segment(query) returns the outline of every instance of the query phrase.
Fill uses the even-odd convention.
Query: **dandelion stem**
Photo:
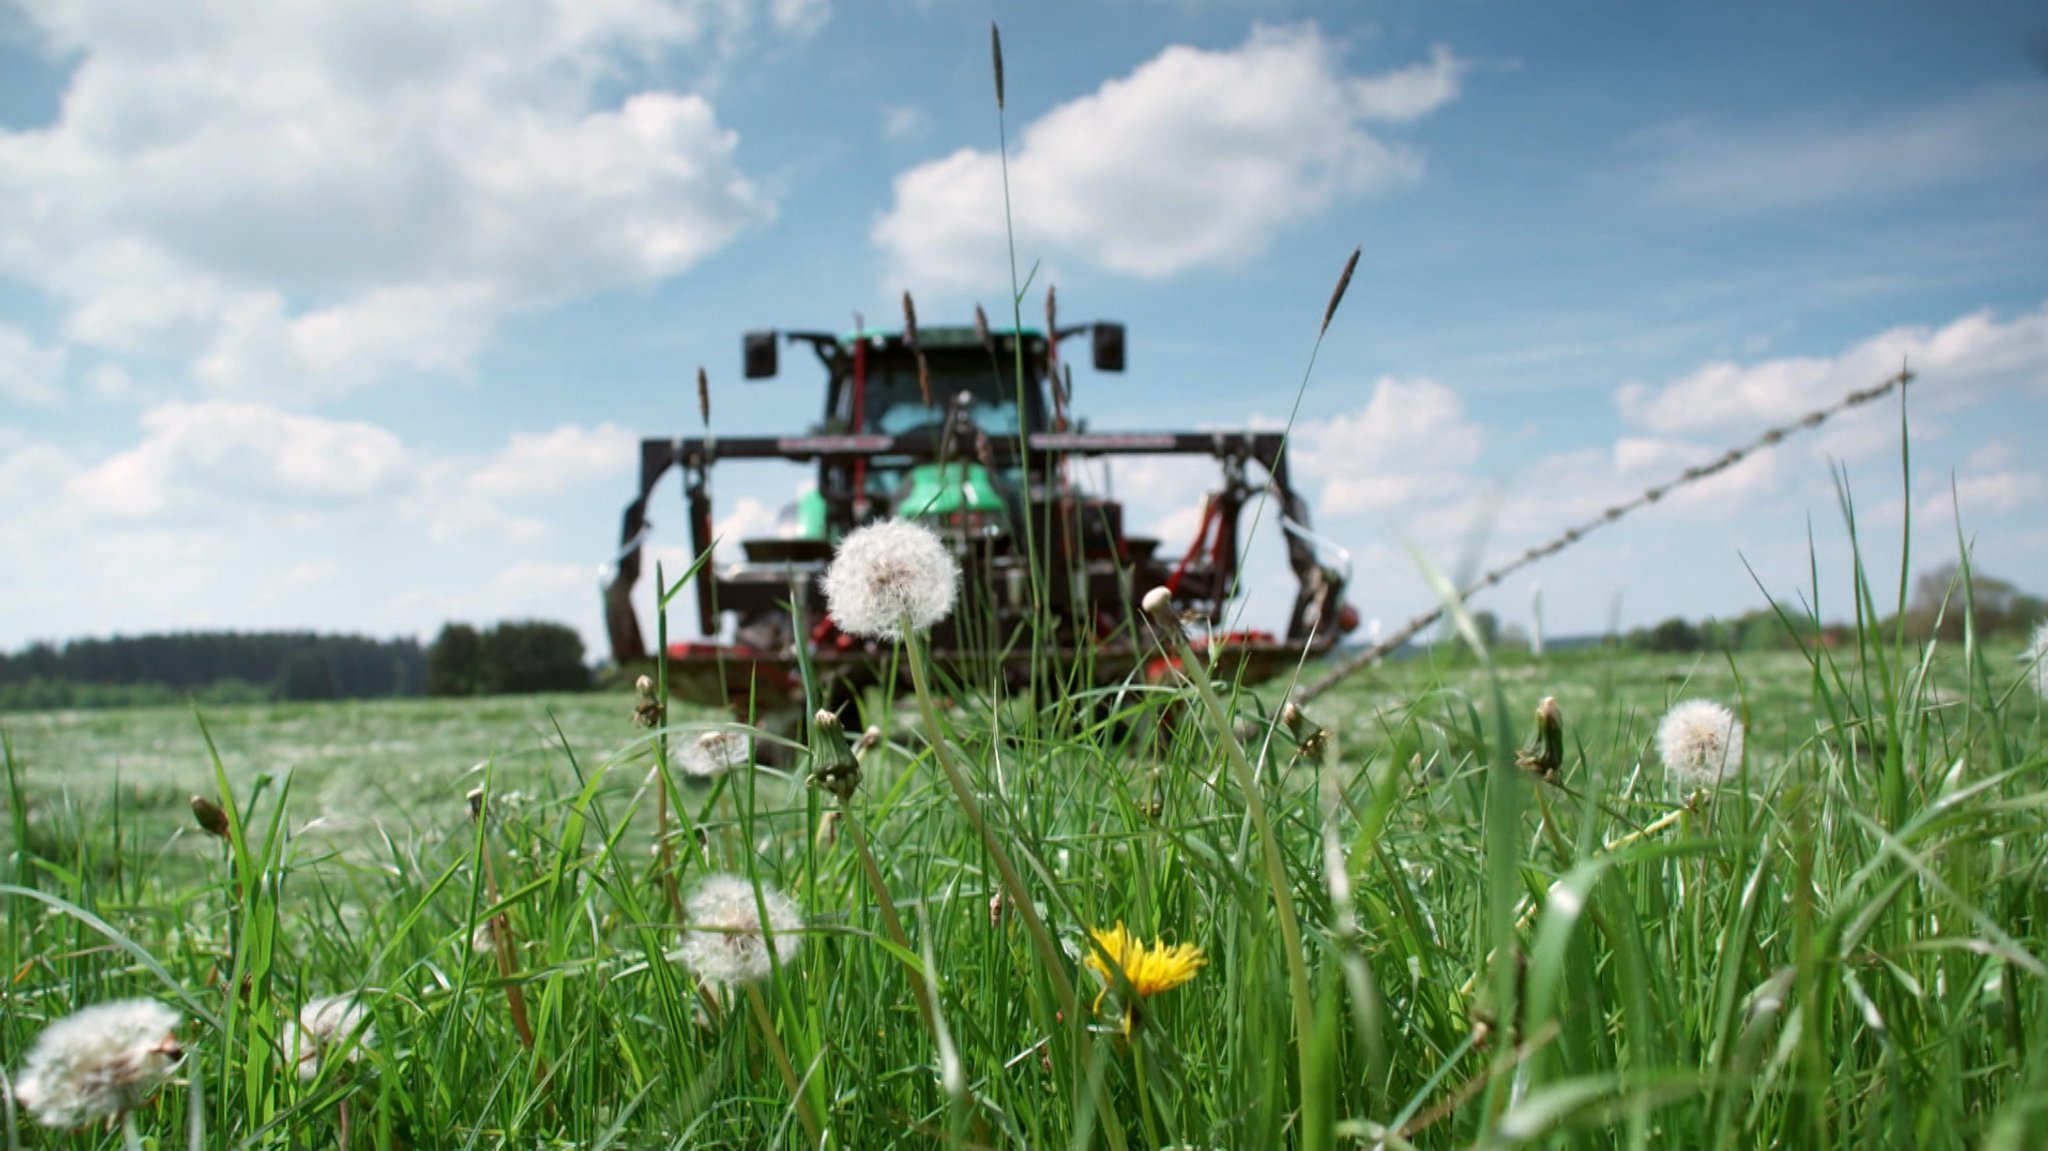
[[[865,877],[874,894],[885,932],[889,939],[907,952],[911,950],[896,907],[872,852],[864,829],[855,814],[843,804],[841,810],[846,832],[853,843]],[[933,1000],[924,978],[912,980],[918,1006],[927,1028],[937,1038],[940,1033]]]
[[[1179,663],[1182,674],[1195,689],[1212,723],[1260,843],[1267,883],[1272,893],[1288,975],[1296,1052],[1303,1086],[1312,1081],[1308,1040],[1312,1032],[1313,1014],[1302,937],[1285,865],[1251,765],[1236,738],[1229,715],[1208,676],[1171,611],[1170,600],[1164,600],[1153,615]],[[1152,596],[1148,596],[1147,610],[1152,610]]]
[[[762,1037],[790,1093],[794,1108],[809,1137],[807,1145],[813,1148],[823,1146],[823,1134],[818,1119],[812,1112],[802,1084],[773,1024],[764,999],[757,984],[750,982],[745,985],[745,994]]]
[[[1035,907],[1029,891],[999,839],[994,834],[944,736],[928,680],[927,663],[918,633],[906,627],[906,640],[911,646],[909,662],[916,695],[935,757],[965,815],[983,842],[1013,907],[1025,923],[1062,1012],[1070,1022],[1078,1019],[1074,988],[1066,975],[1064,957]]]
[[[656,770],[658,775],[656,844],[661,885],[673,922],[680,923],[684,919],[670,826],[670,815],[673,786],[667,726],[664,722],[658,730],[655,744]],[[666,606],[668,594],[661,565],[656,564],[658,649],[655,681],[656,698],[665,709],[668,702],[668,643]],[[708,431],[708,385],[700,368],[700,388],[704,389]]]

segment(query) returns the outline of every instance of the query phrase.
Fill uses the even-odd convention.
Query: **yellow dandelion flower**
[[[1101,950],[1090,950],[1083,963],[1103,980],[1103,987],[1093,1007],[1099,1012],[1103,999],[1117,983],[1109,964],[1114,963],[1139,1000],[1180,986],[1190,981],[1207,961],[1200,947],[1189,943],[1168,945],[1159,939],[1149,946],[1127,931],[1121,920],[1111,929],[1091,929],[1091,934]],[[1126,1016],[1126,1030],[1130,1025],[1130,1016]]]

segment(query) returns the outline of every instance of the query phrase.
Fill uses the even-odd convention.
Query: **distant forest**
[[[38,643],[12,654],[0,653],[0,711],[137,706],[195,701],[216,704],[579,690],[591,685],[580,636],[572,629],[553,622],[508,622],[480,631],[467,625],[449,624],[431,646],[413,640],[296,632],[195,632],[71,640],[62,644]]]

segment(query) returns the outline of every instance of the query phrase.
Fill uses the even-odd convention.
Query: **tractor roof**
[[[918,330],[919,345],[927,349],[933,349],[981,346],[981,337],[975,327],[963,325],[920,326]],[[855,332],[844,333],[840,338],[841,346],[850,347],[860,340],[890,344],[905,342],[905,333],[899,329],[866,328]],[[1021,329],[990,328],[990,337],[1001,344],[1021,333],[1027,342],[1044,340],[1044,333],[1038,329],[1026,327]]]

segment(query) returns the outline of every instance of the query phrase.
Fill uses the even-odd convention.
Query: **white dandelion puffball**
[[[758,904],[754,886],[743,877],[716,875],[704,879],[685,904],[689,925],[679,955],[701,978],[716,984],[734,985],[767,977],[776,962],[786,963],[794,959],[804,921],[794,900],[763,883]],[[769,955],[769,936],[773,939],[774,959]],[[768,925],[764,932],[762,914],[764,906]]]
[[[363,1049],[374,1044],[376,1035],[369,1011],[353,996],[341,995],[321,998],[309,1002],[301,1009],[296,1024],[292,1026],[287,1052],[296,1063],[298,1078],[309,1082],[318,1076],[321,1057],[342,1054],[345,1061],[352,1063],[358,1060]]]
[[[2048,620],[2044,620],[2033,633],[2027,649],[2019,658],[2027,665],[2027,673],[2037,691],[2044,699],[2048,699]]]
[[[739,732],[718,730],[704,732],[695,739],[685,742],[673,759],[677,768],[688,776],[710,779],[750,763],[751,759],[747,736]]]
[[[1727,708],[1707,700],[1690,700],[1674,705],[1659,724],[1656,735],[1658,752],[1672,779],[1684,786],[1708,786],[1719,783],[1739,770],[1743,751],[1744,731],[1742,725]]]
[[[904,519],[872,523],[845,536],[823,581],[830,614],[844,632],[876,639],[902,640],[904,626],[920,633],[946,617],[951,611],[961,576],[959,565],[948,547],[929,529]]]
[[[48,1026],[33,1045],[14,1084],[14,1097],[46,1127],[73,1127],[134,1110],[154,1093],[183,1057],[183,1050],[172,1033],[180,1020],[179,1012],[155,1000],[126,1000],[91,1006]]]

